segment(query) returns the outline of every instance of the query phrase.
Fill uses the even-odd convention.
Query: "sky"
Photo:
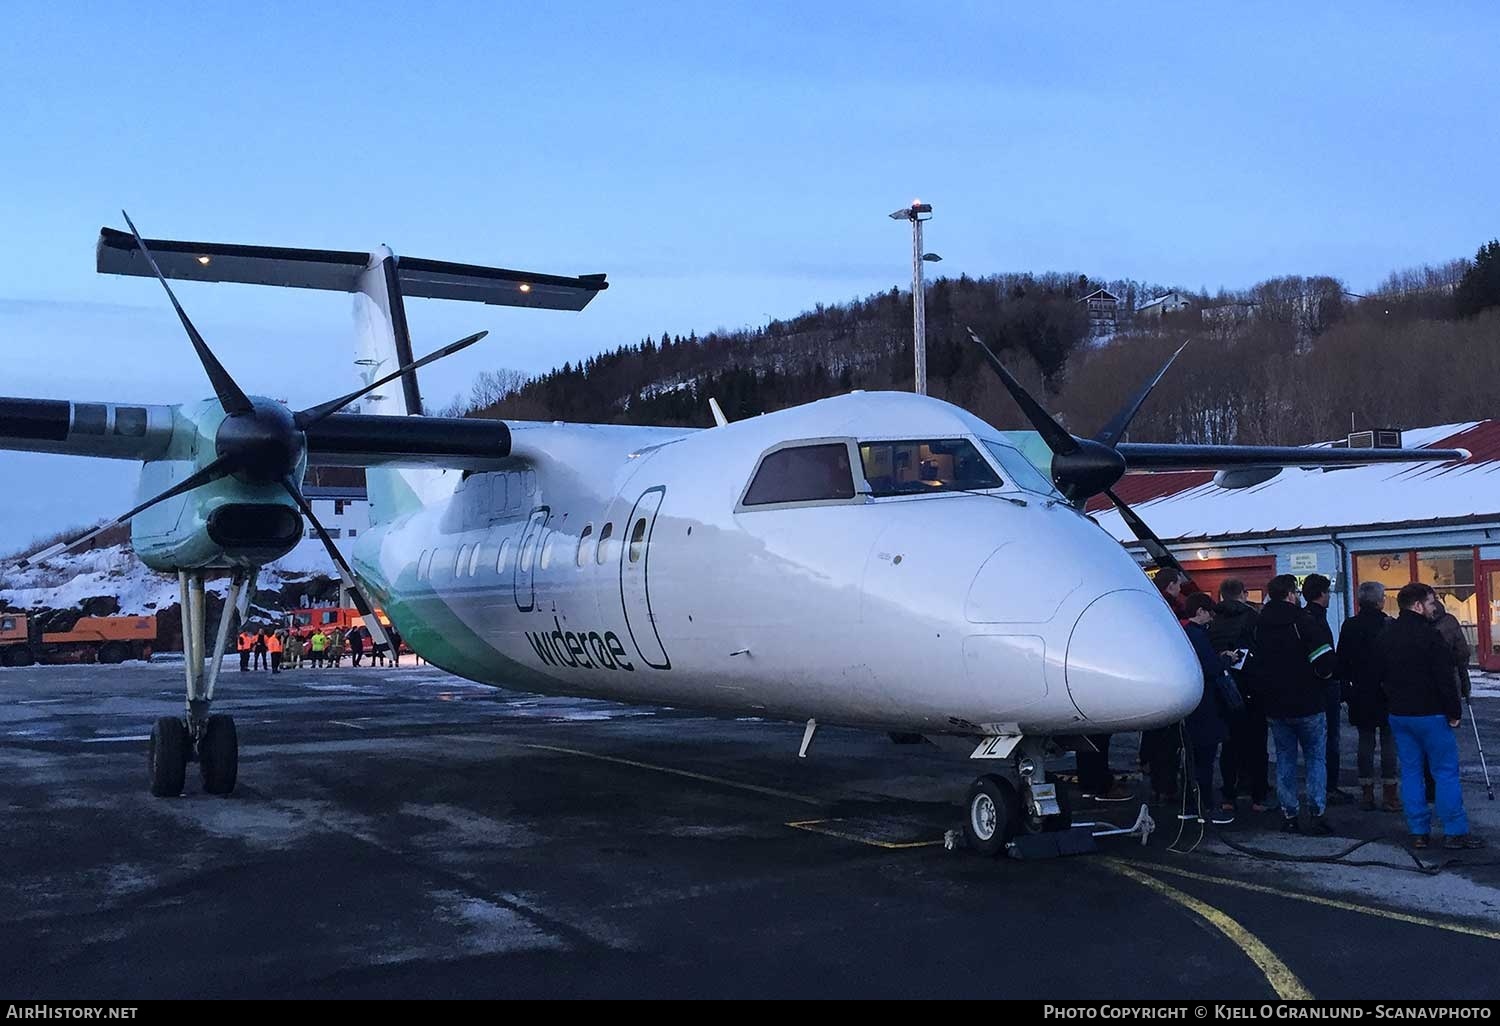
[[[343,249],[389,245],[400,254],[564,274],[607,272],[612,287],[579,314],[413,301],[407,308],[418,353],[483,328],[488,340],[422,374],[424,396],[443,406],[483,369],[538,371],[648,335],[743,327],[910,282],[910,232],[884,215],[918,197],[935,205],[925,238],[945,274],[1059,270],[1212,289],[1244,287],[1272,275],[1331,273],[1361,292],[1397,268],[1467,256],[1500,232],[1494,52],[1500,9],[1492,3],[1317,5],[1073,4],[1064,11],[1011,3],[673,3],[530,5],[471,3],[46,4],[20,0],[0,36],[0,228],[0,394],[163,403],[210,394],[187,341],[155,283],[96,274],[92,254],[100,226],[123,227],[123,207],[149,237]],[[196,323],[245,390],[308,405],[353,387],[351,300],[335,293],[184,283],[177,292]],[[0,553],[71,523],[87,523],[133,503],[135,465],[0,453]]]

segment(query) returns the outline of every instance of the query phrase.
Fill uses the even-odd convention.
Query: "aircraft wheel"
[[[1010,782],[996,775],[985,775],[976,779],[971,786],[966,804],[964,834],[969,847],[983,855],[996,856],[1003,852],[1006,844],[1015,834],[1020,824],[1021,812],[1018,793]]]
[[[184,786],[186,768],[190,747],[190,741],[185,724],[179,718],[165,717],[158,720],[152,730],[148,752],[148,768],[151,794],[161,797],[181,795]]]
[[[229,715],[213,715],[208,718],[203,735],[199,743],[199,758],[204,792],[209,794],[227,795],[233,792],[237,778],[238,750],[237,732],[234,720]]]

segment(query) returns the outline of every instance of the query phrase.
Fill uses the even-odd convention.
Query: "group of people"
[[[336,628],[326,632],[321,627],[306,633],[285,629],[249,631],[242,630],[235,641],[241,672],[249,672],[253,658],[254,669],[268,669],[274,674],[308,664],[315,668],[340,667],[347,654],[353,667],[360,667],[368,652],[371,666],[384,666],[388,654],[394,667],[400,665],[402,639],[393,626],[384,628],[391,644],[376,643],[367,627],[357,626],[347,630]]]
[[[1239,800],[1247,796],[1253,812],[1270,809],[1268,739],[1276,752],[1275,800],[1286,832],[1303,831],[1297,765],[1305,766],[1309,827],[1313,833],[1331,833],[1325,815],[1328,804],[1357,800],[1340,788],[1340,737],[1343,706],[1359,735],[1357,758],[1361,809],[1404,812],[1413,848],[1430,847],[1434,803],[1447,849],[1480,848],[1485,842],[1471,833],[1462,800],[1456,735],[1468,689],[1469,648],[1460,625],[1428,585],[1413,583],[1399,589],[1395,619],[1385,614],[1386,587],[1374,581],[1359,585],[1357,613],[1343,623],[1336,646],[1328,618],[1331,583],[1324,575],[1278,575],[1267,584],[1260,608],[1247,601],[1245,583],[1231,578],[1220,585],[1218,601],[1203,592],[1185,593],[1191,582],[1181,571],[1167,567],[1156,573],[1155,584],[1184,627],[1203,672],[1203,698],[1183,724],[1143,733],[1140,758],[1158,801],[1173,801],[1188,789],[1200,819],[1231,823]],[[1134,797],[1108,771],[1108,735],[1090,737],[1078,755],[1080,785],[1085,795],[1107,802]],[[1221,801],[1214,803],[1213,768],[1218,760]],[[1375,754],[1380,750],[1378,799]]]

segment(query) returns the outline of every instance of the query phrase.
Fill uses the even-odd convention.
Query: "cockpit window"
[[[1057,495],[1056,488],[1041,470],[1017,449],[997,441],[985,439],[984,444],[996,460],[1018,486],[1026,490],[1046,495]]]
[[[840,443],[830,443],[782,448],[765,456],[743,499],[744,506],[791,502],[807,502],[825,500],[851,500],[855,493],[847,445]]]
[[[970,441],[963,439],[861,442],[859,447],[864,473],[874,497],[958,490],[982,490],[1002,487],[1003,482]]]

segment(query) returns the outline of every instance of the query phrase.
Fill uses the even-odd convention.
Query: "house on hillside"
[[[1096,336],[1112,334],[1117,330],[1120,318],[1120,301],[1118,297],[1106,290],[1101,288],[1077,301],[1086,308],[1089,318],[1091,335]]]
[[[1137,307],[1134,314],[1140,320],[1160,319],[1167,315],[1193,309],[1193,304],[1189,297],[1179,292],[1173,291],[1157,297]]]

